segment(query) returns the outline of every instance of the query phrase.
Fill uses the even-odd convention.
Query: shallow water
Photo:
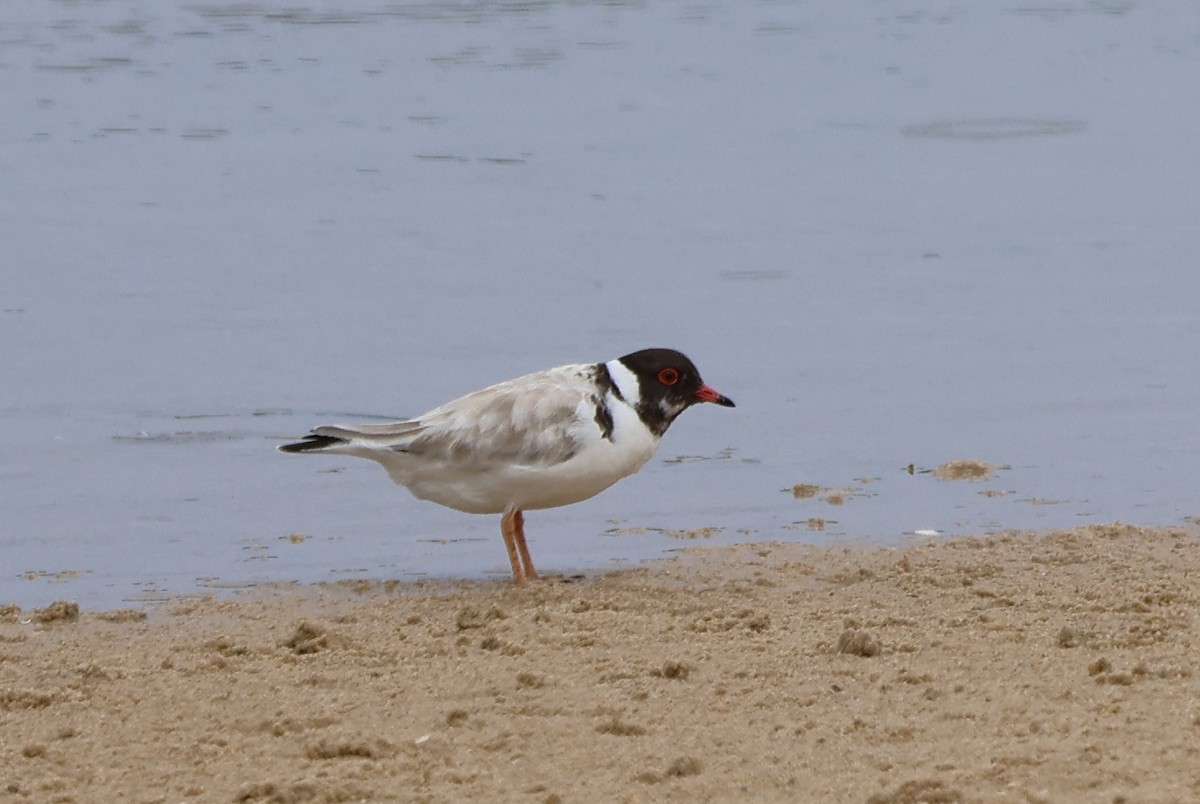
[[[694,409],[673,426],[655,462],[590,502],[529,515],[530,547],[543,570],[573,572],[638,560],[690,545],[763,539],[899,541],[916,529],[958,533],[1118,520],[1167,525],[1197,514],[1195,412],[1200,407],[1197,159],[1200,13],[1186,4],[867,4],[362,3],[329,5],[103,2],[23,3],[0,23],[0,261],[0,409],[8,426],[0,454],[0,600],[35,606],[65,596],[94,607],[273,581],[507,574],[496,517],[471,517],[414,500],[370,463],[280,455],[272,447],[322,422],[414,415],[467,390],[553,364],[605,359],[653,344],[682,348],[738,407]],[[1008,466],[987,482],[941,481],[921,471],[960,457]],[[842,506],[791,495],[797,482],[851,490]]]

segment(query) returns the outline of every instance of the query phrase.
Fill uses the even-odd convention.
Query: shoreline
[[[154,610],[46,614],[0,610],[0,708],[9,737],[0,748],[0,785],[9,800],[382,801],[779,800],[902,802],[933,801],[1189,801],[1200,796],[1200,543],[1194,529],[1110,524],[1055,531],[941,539],[898,547],[820,547],[776,542],[694,549],[647,565],[518,588],[501,581],[348,582],[169,603]]]

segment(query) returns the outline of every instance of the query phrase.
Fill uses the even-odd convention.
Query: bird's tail
[[[282,445],[277,448],[281,451],[291,453],[327,452],[357,454],[360,449],[385,447],[403,437],[413,435],[421,429],[420,424],[414,420],[384,424],[344,425],[325,425],[317,427],[300,441]]]
[[[277,448],[283,452],[292,453],[323,452],[339,445],[348,444],[348,439],[326,435],[312,434],[308,435],[301,441],[281,445]]]

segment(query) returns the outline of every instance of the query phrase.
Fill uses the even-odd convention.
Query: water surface
[[[506,575],[496,517],[471,517],[414,500],[370,463],[278,455],[273,446],[322,422],[413,415],[475,387],[555,364],[606,359],[653,344],[683,349],[738,407],[690,410],[643,472],[589,502],[529,516],[530,542],[539,567],[570,573],[636,561],[689,545],[763,539],[897,542],[916,529],[952,534],[1115,520],[1166,525],[1197,515],[1195,411],[1200,408],[1197,198],[1200,77],[1200,12],[1186,4],[863,3],[354,3],[341,5],[43,2],[14,6],[0,27],[0,244],[0,410],[8,427],[0,453],[0,600],[30,606],[67,596],[93,607],[270,581]],[[961,457],[1007,466],[985,482],[939,481],[925,470]],[[797,482],[847,490],[841,505],[791,495]]]

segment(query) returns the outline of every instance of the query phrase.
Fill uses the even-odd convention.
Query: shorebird
[[[706,385],[688,357],[671,349],[652,348],[601,363],[564,365],[522,376],[468,394],[413,419],[386,424],[326,425],[316,427],[303,440],[278,447],[284,452],[358,456],[379,462],[394,480],[416,496],[468,514],[502,514],[501,529],[516,584],[538,577],[524,534],[524,511],[562,506],[588,499],[638,470],[654,455],[665,432],[680,413],[698,402],[734,407],[733,401]]]

